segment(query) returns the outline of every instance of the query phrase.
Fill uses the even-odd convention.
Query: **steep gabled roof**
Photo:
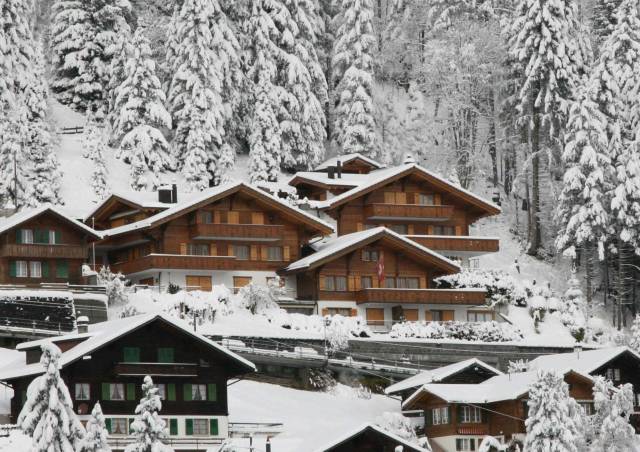
[[[295,273],[312,269],[343,256],[368,244],[381,239],[387,239],[413,252],[414,256],[424,259],[437,266],[451,272],[457,272],[461,269],[456,263],[437,253],[385,227],[378,227],[317,242],[312,246],[316,249],[315,253],[294,262],[284,269],[282,273]]]
[[[158,195],[157,191],[119,191],[111,193],[108,197],[98,203],[84,218],[85,222],[96,216],[103,208],[113,202],[119,202],[134,209],[162,209],[162,210],[170,208],[177,204],[171,203],[166,203],[158,201]],[[182,202],[189,200],[195,195],[194,193],[178,192],[178,199]]]
[[[614,359],[626,353],[633,357],[640,363],[640,355],[630,348],[626,346],[619,346],[583,351],[575,351],[571,353],[563,353],[540,356],[529,362],[530,369],[542,369],[563,371],[567,369],[573,369],[581,373],[590,374],[598,370]]]
[[[362,154],[358,153],[352,153],[350,154],[341,155],[330,158],[323,162],[318,165],[315,169],[315,171],[321,171],[327,169],[332,166],[336,166],[338,161],[340,161],[342,165],[349,163],[355,160],[360,160],[369,165],[378,169],[386,167],[381,163],[376,161]]]
[[[205,190],[186,202],[179,203],[168,209],[140,221],[107,230],[102,233],[105,238],[160,225],[187,213],[237,192],[244,192],[277,209],[324,234],[334,233],[334,227],[310,214],[290,205],[278,198],[260,189],[243,182],[234,182],[221,185]]]
[[[330,451],[355,437],[365,433],[369,430],[379,435],[386,437],[392,441],[398,443],[397,446],[403,446],[403,452],[429,452],[429,450],[409,442],[405,439],[374,424],[364,424],[332,441],[323,447],[316,450],[315,452],[325,452]]]
[[[359,174],[343,173],[341,177],[329,178],[329,174],[322,172],[298,172],[291,177],[287,185],[294,186],[302,184],[307,184],[326,189],[333,188],[352,188],[357,187],[365,183],[370,179],[370,175],[366,174]]]
[[[18,226],[27,221],[46,213],[50,213],[67,223],[96,239],[102,238],[101,237],[100,233],[69,216],[58,208],[51,205],[46,204],[36,208],[26,209],[8,217],[0,219],[0,233],[3,233]]]
[[[423,372],[389,386],[385,390],[385,394],[395,394],[409,389],[416,388],[429,383],[438,383],[463,371],[472,367],[480,367],[496,375],[504,375],[501,371],[476,358],[472,358],[466,360]]]
[[[85,356],[101,348],[123,336],[136,330],[154,321],[160,320],[169,324],[207,346],[224,355],[240,367],[250,371],[255,371],[255,366],[249,361],[201,335],[194,332],[186,324],[163,313],[146,314],[88,325],[88,333],[82,334],[70,334],[60,337],[39,340],[20,344],[17,350],[24,350],[36,348],[46,342],[58,342],[62,340],[85,339],[81,342],[62,354],[60,359],[61,369],[81,359]],[[44,370],[40,363],[25,364],[24,358],[19,362],[15,361],[0,368],[0,381],[10,380],[22,377],[41,374]]]
[[[373,172],[369,174],[370,178],[368,182],[323,202],[315,203],[316,208],[330,210],[401,178],[410,175],[416,175],[425,179],[430,183],[436,186],[446,190],[452,195],[464,201],[472,204],[489,215],[495,215],[501,212],[500,207],[465,189],[454,184],[431,172],[419,165],[414,163],[400,165],[394,167]]]

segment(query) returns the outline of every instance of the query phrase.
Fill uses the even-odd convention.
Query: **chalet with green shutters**
[[[177,451],[204,451],[221,444],[229,436],[227,380],[255,371],[254,365],[223,347],[192,331],[176,320],[163,314],[148,314],[89,325],[80,324],[77,333],[20,344],[17,349],[24,352],[24,361],[0,367],[0,381],[12,388],[14,393],[11,403],[11,422],[15,423],[24,402],[29,383],[45,370],[39,362],[42,344],[46,341],[54,342],[62,351],[61,374],[71,394],[75,410],[81,421],[86,422],[95,403],[99,401],[106,419],[110,444],[114,451],[121,451],[131,442],[130,425],[133,421],[135,409],[142,395],[143,376],[150,375],[158,388],[162,403],[161,417],[165,420],[169,432],[168,443]]]

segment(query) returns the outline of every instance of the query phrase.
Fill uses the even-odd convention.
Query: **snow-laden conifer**
[[[638,353],[640,353],[640,314],[636,314],[633,321],[630,332],[631,336],[629,341],[629,345],[632,349]]]
[[[622,0],[596,0],[593,7],[592,18],[592,29],[595,35],[601,40],[606,39],[613,29],[615,24],[615,15],[616,11]]]
[[[602,377],[596,377],[594,388],[594,407],[596,412],[593,417],[592,425],[594,437],[591,448],[591,452],[624,451],[634,452],[640,450],[634,429],[629,422],[630,415],[634,412],[634,392],[631,384],[626,384],[615,387],[611,381],[606,380]]]
[[[108,433],[106,426],[105,419],[99,402],[96,402],[92,410],[91,415],[86,425],[86,434],[81,441],[80,446],[77,452],[111,452],[111,448],[108,444]]]
[[[105,199],[109,195],[108,180],[108,172],[105,161],[107,149],[107,138],[105,130],[93,120],[90,118],[85,125],[83,135],[81,139],[83,148],[83,157],[90,159],[93,164],[90,184],[95,197],[99,200]]]
[[[155,189],[158,185],[156,175],[165,169],[172,167],[172,159],[169,153],[169,145],[162,132],[171,127],[171,118],[164,105],[165,95],[155,71],[155,63],[151,57],[149,41],[140,26],[135,32],[132,44],[132,54],[126,65],[126,78],[116,91],[115,107],[118,114],[114,122],[114,132],[117,137],[121,137],[118,156],[131,164],[130,186],[136,190],[151,188]]]
[[[158,390],[155,386],[150,376],[146,376],[142,386],[143,396],[135,410],[136,417],[131,426],[131,433],[134,438],[134,442],[125,448],[125,452],[169,452],[173,450],[169,447],[162,442],[167,436],[167,432],[165,422],[159,415],[162,406]]]
[[[33,44],[33,37],[30,27],[29,19],[33,13],[33,0],[8,0],[3,2],[0,12],[0,56],[0,115],[7,104],[14,101],[13,97],[23,85],[26,76],[30,74],[34,57]]]
[[[407,103],[406,128],[405,127],[406,135],[406,151],[412,154],[418,161],[422,163],[430,157],[429,153],[432,149],[429,145],[429,137],[428,133],[431,128],[427,126],[427,114],[423,94],[420,89],[417,82],[412,82],[409,88],[408,94],[409,98]]]
[[[30,384],[27,390],[27,398],[16,422],[25,434],[32,437],[32,445],[31,452],[48,452],[52,451],[69,452],[75,451],[85,432],[73,409],[73,403],[67,387],[61,377],[59,360],[61,355],[60,349],[54,344],[48,343],[41,346],[42,352],[40,362],[43,366],[45,371],[43,375],[36,377]]]

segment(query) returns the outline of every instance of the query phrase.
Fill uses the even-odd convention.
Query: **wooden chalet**
[[[537,372],[524,372],[515,374],[495,376],[479,384],[425,384],[403,403],[403,410],[419,410],[423,412],[425,421],[424,434],[429,439],[433,452],[462,452],[475,451],[486,434],[495,437],[503,442],[514,440],[523,442],[526,433],[525,422],[527,415],[527,404],[529,387],[536,380]],[[569,386],[570,395],[589,413],[593,412],[593,379],[587,375],[571,370],[564,372],[564,380]]]
[[[426,320],[430,321],[467,320],[469,314],[481,313],[489,319],[493,319],[493,312],[485,306],[485,290],[455,289],[434,289],[432,280],[440,276],[455,273],[460,270],[457,264],[440,255],[393,231],[383,227],[371,229],[317,242],[312,245],[313,253],[292,263],[278,273],[286,277],[296,276],[297,299],[314,301],[322,315],[342,314],[346,316],[359,315],[366,318],[368,325],[386,330],[395,322]]]
[[[168,443],[179,451],[203,451],[220,444],[229,436],[227,385],[229,379],[255,371],[253,364],[184,326],[175,320],[162,314],[150,314],[89,325],[80,325],[77,333],[54,338],[20,344],[17,349],[24,352],[23,361],[0,366],[0,380],[15,391],[11,403],[11,423],[15,422],[25,400],[27,388],[33,378],[44,372],[40,361],[42,342],[47,341],[54,342],[62,351],[61,362],[61,375],[70,391],[74,408],[82,422],[88,420],[93,405],[99,401],[105,416],[112,450],[122,450],[130,442],[129,427],[134,417],[135,409],[142,395],[141,385],[145,375],[150,375],[157,386],[162,400],[161,416],[166,422],[169,433]]]
[[[367,424],[338,438],[331,441],[331,443],[317,450],[316,452],[396,452],[399,450],[403,452],[427,452],[430,450],[411,443],[403,438],[376,425],[372,424]]]
[[[25,210],[0,220],[0,284],[7,284],[23,286],[39,286],[44,283],[60,283],[81,284],[85,282],[81,272],[82,265],[88,261],[90,252],[89,244],[100,239],[100,235],[90,228],[66,215],[56,208],[48,205],[33,209]]]
[[[230,183],[206,190],[189,200],[175,205],[145,219],[104,231],[104,239],[98,246],[99,259],[116,271],[120,271],[135,283],[162,286],[173,284],[189,289],[211,290],[213,285],[220,284],[237,289],[253,281],[265,285],[269,278],[275,278],[277,270],[300,258],[302,247],[312,238],[329,234],[334,231],[330,225],[246,183]],[[291,296],[295,298],[295,284],[287,284]]]

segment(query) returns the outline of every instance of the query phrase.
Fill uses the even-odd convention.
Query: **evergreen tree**
[[[627,451],[631,452],[640,450],[636,438],[634,428],[629,424],[629,419],[634,410],[634,392],[631,384],[620,385],[616,389],[613,384],[602,377],[597,377],[594,386],[594,405],[596,412],[594,416],[593,429],[595,436],[591,450],[592,452]]]
[[[606,39],[613,29],[615,24],[615,14],[617,9],[621,2],[621,0],[596,0],[593,7],[592,20],[592,29],[596,36],[602,41]]]
[[[60,451],[69,452],[75,450],[84,435],[84,430],[73,409],[73,403],[67,387],[61,377],[59,360],[61,354],[60,350],[55,344],[47,343],[42,346],[42,353],[40,361],[45,370],[44,374],[35,378],[30,384],[27,390],[27,399],[17,419],[17,423],[25,434],[32,437],[32,452],[41,452]]]
[[[91,178],[91,188],[98,200],[105,199],[109,194],[108,181],[108,173],[105,161],[105,155],[107,148],[107,138],[103,129],[94,121],[90,118],[85,125],[82,139],[83,153],[83,157],[90,159],[93,164],[93,168]]]
[[[0,123],[0,176],[0,191],[5,206],[22,207],[31,203],[29,197],[31,190],[29,183],[34,175],[25,144],[31,132],[31,125],[29,119],[29,112],[22,95],[18,95],[16,102],[7,108]]]
[[[553,145],[546,137],[557,138],[563,129],[570,102],[584,66],[584,56],[581,49],[576,6],[572,0],[521,0],[516,8],[515,17],[511,24],[509,50],[511,55],[522,69],[522,78],[520,86],[518,109],[522,122],[530,123],[531,145],[531,169],[532,174],[531,201],[532,217],[529,240],[528,253],[533,255],[537,254],[542,245],[540,197],[540,154],[546,143]]]
[[[572,415],[568,386],[564,381],[562,376],[552,371],[538,371],[537,380],[529,387],[528,416],[525,422],[526,434],[524,450],[531,451],[578,452],[577,446],[579,430]]]
[[[143,396],[135,411],[136,417],[131,425],[132,435],[135,438],[133,443],[129,445],[125,448],[125,452],[153,452],[162,450],[167,452],[173,449],[161,443],[167,436],[165,422],[160,418],[159,413],[161,409],[161,402],[158,390],[153,383],[151,377],[146,376],[142,386]]]
[[[631,337],[629,341],[629,345],[632,349],[638,353],[640,353],[640,314],[636,314],[634,318],[633,323],[631,329]]]
[[[135,32],[132,44],[133,50],[132,56],[127,63],[125,81],[117,88],[115,105],[118,115],[114,122],[115,136],[122,137],[118,156],[131,164],[131,174],[130,185],[136,190],[147,189],[146,173],[150,172],[153,179],[152,188],[156,188],[158,184],[155,175],[167,168],[172,167],[172,160],[169,154],[169,146],[160,128],[170,129],[171,125],[171,118],[164,106],[165,96],[155,72],[155,64],[151,57],[151,50],[143,29],[139,27]]]
[[[106,426],[105,419],[101,409],[100,403],[96,402],[91,412],[91,416],[86,425],[86,434],[80,443],[80,447],[77,452],[111,452],[111,449],[108,444],[108,433]]]
[[[113,47],[113,57],[110,64],[110,71],[111,75],[108,86],[108,120],[111,131],[110,141],[114,146],[118,145],[119,138],[115,130],[115,125],[120,113],[116,105],[117,94],[117,90],[126,78],[126,66],[133,53],[131,36],[127,34],[117,36],[117,40]]]
[[[412,154],[416,158],[418,162],[424,163],[424,161],[430,157],[429,139],[428,135],[427,114],[423,95],[416,81],[410,85],[408,93],[409,98],[407,105],[407,125],[405,129],[406,150]]]
[[[373,33],[373,0],[363,0],[359,1],[343,0],[340,18],[341,23],[337,30],[332,61],[332,75],[336,90],[334,135],[333,139],[340,147],[342,154],[358,152],[373,158],[378,158],[378,149],[376,140],[373,97],[373,52],[375,51],[376,39]]]
[[[221,29],[220,23],[224,23],[223,14],[217,0],[186,0],[175,20],[175,48],[167,53],[172,56],[172,79],[169,91],[169,103],[175,126],[175,133],[172,145],[172,152],[191,187],[200,191],[212,184],[219,184],[233,164],[233,150],[226,140],[224,126],[227,119],[227,106],[223,103],[222,93],[225,70],[229,63],[228,55],[235,46],[226,41],[230,36]],[[212,34],[212,23],[218,23]]]

